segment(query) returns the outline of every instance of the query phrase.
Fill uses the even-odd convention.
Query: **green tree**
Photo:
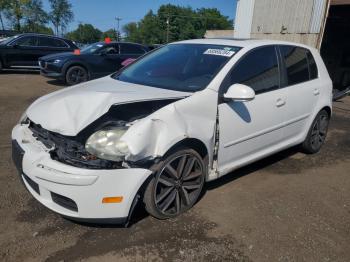
[[[43,34],[54,35],[54,32],[52,28],[44,25],[35,25],[35,30],[31,29],[33,28],[27,25],[23,25],[21,30],[23,31],[21,32],[33,32]]]
[[[141,38],[141,43],[146,44],[154,44],[162,42],[162,35],[159,18],[151,11],[150,10],[140,22],[138,27],[139,29],[139,34]]]
[[[214,8],[203,8],[197,10],[197,14],[200,16],[206,18],[202,21],[204,21],[204,27],[208,30],[217,30],[232,29],[232,21],[228,19],[228,17],[222,15],[218,9]]]
[[[100,40],[102,35],[102,32],[96,28],[95,28],[90,24],[79,24],[77,29],[73,31],[66,34],[66,38],[76,41],[80,43],[92,43],[96,42]]]
[[[123,31],[124,31],[126,36],[125,38],[127,41],[134,42],[142,42],[142,39],[140,35],[139,36],[139,31],[138,24],[134,22],[132,22],[125,25],[124,24]]]
[[[61,28],[61,32],[66,28],[69,23],[73,20],[74,16],[72,9],[72,5],[66,0],[49,0],[51,8],[51,12],[49,14],[50,19],[52,23],[54,26],[56,35],[60,34],[59,33],[59,29]]]
[[[43,5],[41,0],[30,0],[24,7],[23,14],[25,22],[25,25],[24,25],[22,30],[25,31],[32,32],[36,32],[41,33],[38,31],[48,31],[45,25],[48,21],[48,15],[43,9]]]
[[[117,32],[116,30],[112,28],[113,29],[110,29],[102,33],[100,41],[101,39],[102,41],[106,38],[110,38],[112,40],[116,40],[117,38]]]
[[[193,9],[189,7],[182,7],[169,4],[167,5],[163,5],[159,8],[158,12],[158,16],[160,20],[161,25],[164,32],[163,42],[168,42],[187,39],[202,37],[198,33],[199,28],[197,27],[201,25],[200,21],[206,18],[199,17]]]
[[[2,28],[2,30],[5,30],[3,18],[3,12],[9,8],[10,4],[10,0],[0,0],[0,21]]]
[[[12,0],[7,2],[6,8],[4,11],[5,16],[10,23],[13,29],[17,31],[21,31],[22,20],[24,15],[24,12],[25,8],[30,1],[31,0]]]
[[[189,7],[183,7],[169,4],[160,6],[160,7],[155,15],[151,10],[146,14],[142,20],[137,23],[130,23],[124,26],[123,29],[126,35],[126,40],[134,42],[138,42],[148,44],[159,44],[174,41],[197,38],[200,38],[204,36],[206,30],[211,29],[232,29],[232,23],[228,18],[224,16],[215,8],[204,8],[195,10]]]
[[[160,23],[159,17],[154,14],[152,10],[150,10],[139,23],[132,23],[126,24],[123,28],[124,33],[125,31],[126,36],[125,40],[132,42],[136,42],[146,44],[153,44],[165,42],[163,40],[162,29]]]

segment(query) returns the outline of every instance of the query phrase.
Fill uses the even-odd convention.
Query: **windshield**
[[[198,44],[170,44],[154,51],[138,61],[132,64],[120,73],[112,76],[121,81],[161,88],[179,91],[192,92],[202,90],[206,87],[219,71],[240,48],[238,47],[218,45]]]
[[[91,54],[95,52],[97,50],[98,50],[104,46],[104,44],[98,42],[98,43],[91,44],[85,47],[81,50],[81,53],[86,54]]]
[[[0,42],[1,45],[5,45],[9,43],[13,40],[17,38],[18,36],[19,38],[19,35],[15,35],[17,36],[14,36],[7,38],[4,40]]]

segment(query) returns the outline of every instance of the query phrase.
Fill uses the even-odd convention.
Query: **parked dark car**
[[[105,76],[114,72],[123,67],[122,62],[130,58],[135,59],[149,51],[148,47],[136,43],[116,42],[97,42],[86,47],[80,51],[67,53],[55,54],[43,57],[39,59],[40,66],[42,75],[47,77],[61,80],[70,85],[78,84],[78,83]]]
[[[71,51],[78,48],[72,41],[54,36],[39,34],[25,33],[27,34],[21,34],[10,37],[0,43],[0,69],[15,69],[26,68],[39,69],[38,60],[40,57],[55,53]]]

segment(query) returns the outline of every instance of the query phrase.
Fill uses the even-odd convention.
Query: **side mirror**
[[[248,86],[241,84],[233,84],[233,85],[229,87],[227,91],[224,95],[225,100],[244,101],[250,101],[254,99],[255,97],[255,93],[253,89]]]
[[[16,49],[18,49],[20,46],[17,44],[13,44],[12,47]]]

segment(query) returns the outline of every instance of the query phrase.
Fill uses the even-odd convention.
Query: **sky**
[[[167,0],[98,0],[69,0],[73,8],[74,16],[75,14],[74,21],[68,26],[68,31],[74,30],[80,22],[83,23],[88,23],[92,24],[100,30],[105,31],[111,28],[116,28],[117,24],[116,17],[120,17],[122,19],[120,22],[120,30],[126,24],[130,22],[138,22],[151,8],[155,13],[161,4],[168,4],[168,3],[185,7],[189,6],[195,9],[198,8],[217,8],[223,15],[227,16],[231,19],[233,19],[235,15],[236,5],[236,0]],[[43,0],[44,8],[47,12],[49,9],[49,0]]]

